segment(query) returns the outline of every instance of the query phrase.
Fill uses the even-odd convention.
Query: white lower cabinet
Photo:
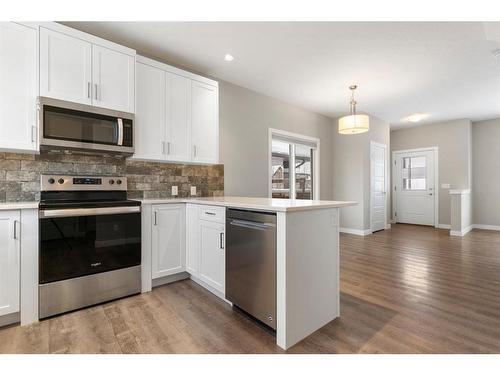
[[[225,293],[225,231],[224,216],[216,215],[206,217],[201,215],[201,211],[220,211],[221,207],[214,207],[203,205],[197,205],[187,204],[187,246],[186,250],[187,256],[187,265],[186,270],[193,276],[217,291],[224,295]]]
[[[154,279],[179,273],[185,271],[185,242],[186,238],[185,225],[185,204],[166,204],[164,205],[154,205],[152,209],[152,278]]]
[[[20,305],[20,231],[20,211],[0,211],[0,316],[18,312]]]

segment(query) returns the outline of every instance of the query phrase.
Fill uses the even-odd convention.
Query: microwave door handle
[[[123,144],[123,120],[120,118],[117,119],[118,125],[118,141],[117,145],[120,146],[124,145]]]

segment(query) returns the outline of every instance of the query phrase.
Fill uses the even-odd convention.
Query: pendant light
[[[357,103],[354,99],[354,92],[357,88],[356,84],[349,87],[351,91],[350,110],[350,115],[339,118],[338,129],[339,134],[358,134],[366,132],[369,130],[369,116],[362,114],[356,114],[356,105]]]

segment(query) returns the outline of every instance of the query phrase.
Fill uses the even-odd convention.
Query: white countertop
[[[35,201],[31,202],[10,202],[0,203],[0,211],[3,210],[9,210],[30,209],[38,209],[39,202],[38,201]]]
[[[191,198],[161,199],[144,199],[140,201],[144,204],[157,204],[180,203],[187,203],[202,204],[228,207],[239,208],[261,210],[280,212],[301,211],[328,208],[336,208],[357,205],[357,202],[347,201],[306,200],[282,199],[243,197],[238,197],[225,196],[221,197]]]

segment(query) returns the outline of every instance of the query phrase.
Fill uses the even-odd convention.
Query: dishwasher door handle
[[[239,227],[243,227],[245,228],[259,230],[264,231],[275,227],[275,224],[267,223],[261,223],[243,220],[233,219],[228,223],[231,225]]]

